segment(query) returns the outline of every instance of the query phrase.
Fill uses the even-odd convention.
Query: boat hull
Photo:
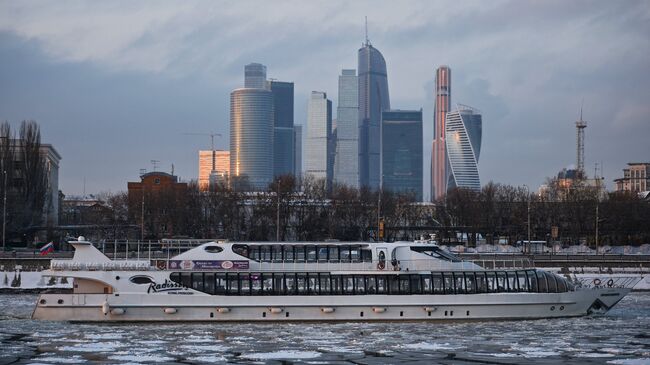
[[[597,288],[561,293],[515,293],[448,295],[374,295],[342,296],[235,296],[148,294],[40,294],[32,318],[42,320],[93,322],[178,321],[216,321],[221,322],[264,321],[370,321],[471,320],[552,318],[582,316],[594,313],[604,313],[629,293],[630,288]]]

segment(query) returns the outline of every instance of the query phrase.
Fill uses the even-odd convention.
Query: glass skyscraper
[[[231,93],[230,102],[230,173],[234,187],[249,188],[260,191],[266,190],[273,177],[273,93],[268,90],[257,88],[244,88],[235,90]]]
[[[422,201],[423,187],[423,180],[422,109],[418,110],[392,110],[383,112],[381,125],[382,131],[381,149],[382,153],[382,190],[403,193],[412,193],[417,201]]]
[[[447,113],[446,118],[445,135],[446,146],[449,164],[448,182],[447,183],[448,189],[452,189],[457,187],[478,190],[481,188],[478,168],[478,162],[480,154],[482,134],[482,117],[478,110],[462,105],[458,105],[457,110]]]
[[[274,176],[290,174],[295,174],[294,161],[294,83],[290,82],[272,81],[268,81],[269,88],[273,94],[274,136],[273,142],[274,148],[274,162],[273,164]]]
[[[245,77],[244,88],[256,88],[263,89],[267,87],[266,74],[266,66],[258,63],[252,63],[245,66]]]
[[[337,125],[337,136],[335,158],[334,177],[334,181],[338,183],[357,188],[359,187],[359,147],[358,136],[359,132],[358,123],[359,112],[358,103],[358,79],[356,75],[356,70],[350,69],[344,69],[339,77],[338,92]]]
[[[381,113],[390,108],[386,63],[380,51],[373,47],[367,39],[358,52],[358,67],[359,133],[359,165],[360,185],[374,189],[378,189],[380,184],[380,131]]]
[[[331,150],[332,142],[332,102],[328,100],[325,92],[312,91],[308,106],[307,137],[306,144],[305,173],[319,179],[326,179],[327,186],[331,186],[333,165],[332,160],[333,155]]]

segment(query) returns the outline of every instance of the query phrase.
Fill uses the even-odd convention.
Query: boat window
[[[506,274],[508,278],[508,291],[513,292],[519,291],[518,290],[518,284],[517,280],[516,273],[511,271],[512,272],[507,272]]]
[[[285,277],[285,281],[286,293],[289,295],[293,295],[297,294],[297,290],[295,273],[287,273]]]
[[[247,245],[236,244],[232,246],[232,249],[234,253],[240,255],[244,257],[249,258],[249,249],[248,245]]]
[[[171,280],[177,283],[181,284],[180,273],[178,272],[174,272],[170,274],[170,280]]]
[[[544,272],[545,275],[547,279],[548,285],[548,292],[553,293],[557,292],[557,287],[556,276],[550,273],[546,272]]]
[[[399,294],[400,292],[400,287],[399,276],[397,275],[388,275],[388,284],[389,294],[394,294],[392,295]]]
[[[473,272],[467,272],[465,273],[464,274],[465,278],[466,292],[468,294],[474,294],[477,292],[476,289],[476,282],[475,273]]]
[[[546,293],[548,292],[548,286],[547,279],[543,272],[541,271],[537,271],[536,273],[538,280],[538,284],[539,292]]]
[[[137,275],[139,276],[133,276],[129,279],[132,283],[137,284],[149,284],[153,283],[153,279],[151,277],[142,275]],[[170,275],[170,279],[173,281],[177,281],[176,280]],[[176,274],[178,273],[173,273]]]
[[[440,273],[433,273],[432,276],[432,281],[433,293],[436,294],[444,294],[443,281],[442,274]]]
[[[366,290],[365,279],[364,275],[356,275],[355,278],[355,294],[360,294],[362,295],[366,293]]]
[[[486,277],[485,272],[475,272],[476,282],[476,292],[479,293],[487,293]]]
[[[282,257],[283,249],[282,245],[273,245],[272,248],[272,258],[273,262],[282,262],[283,260],[283,255]]]
[[[250,274],[251,282],[251,295],[259,295],[263,293],[261,293],[262,283],[262,278],[261,274],[257,273],[252,273]]]
[[[294,260],[294,246],[292,245],[285,245],[283,246],[284,256],[284,261],[287,262],[293,262]]]
[[[377,294],[388,294],[386,276],[382,275],[378,275],[380,276],[376,276],[376,282]]]
[[[517,271],[516,273],[518,284],[519,291],[526,292],[530,291],[529,290],[528,286],[528,282],[525,271]]]
[[[328,247],[319,246],[318,249],[318,262],[327,262],[328,260]]]
[[[189,272],[182,272],[181,275],[181,282],[184,287],[191,288],[192,286],[192,282],[191,273]]]
[[[223,251],[223,248],[218,246],[212,245],[208,246],[205,246],[204,249],[206,252],[211,253],[219,253]]]
[[[443,278],[444,290],[445,294],[454,294],[455,292],[455,286],[454,279],[452,273],[443,273]]]
[[[350,295],[354,294],[354,284],[353,277],[351,276],[343,276],[341,277],[342,281],[342,288],[343,294],[347,294]]]
[[[497,292],[497,288],[498,286],[496,280],[496,273],[494,272],[486,272],[486,277],[487,291],[488,293],[492,293]]]
[[[204,292],[210,294],[215,294],[215,274],[213,273],[205,273],[204,276]]]
[[[451,272],[453,279],[453,284],[455,289],[455,293],[458,294],[464,294],[465,292],[465,286],[463,273],[461,273],[453,272],[452,274]]]
[[[432,284],[432,279],[430,274],[426,274],[422,276],[422,293],[425,294],[431,294],[433,293]]]
[[[339,295],[343,293],[342,288],[341,276],[336,275],[332,275],[334,276],[331,276],[331,293],[334,295]]]
[[[204,282],[203,273],[196,272],[192,272],[194,273],[191,273],[192,283],[191,287],[196,290],[200,291],[204,291]]]
[[[296,276],[296,282],[297,294],[299,295],[303,295],[307,294],[307,290],[308,286],[307,281],[307,274],[305,273],[297,273]]]
[[[535,270],[529,270],[525,273],[527,273],[527,277],[529,282],[528,286],[530,291],[533,292],[537,292],[538,290],[538,285],[537,287],[538,282]]]
[[[240,294],[243,295],[250,295],[251,280],[250,275],[251,274],[245,273],[241,273],[239,277],[239,284]]]
[[[504,292],[508,291],[508,285],[507,281],[506,274],[505,272],[497,272],[497,283],[496,292]]]
[[[226,294],[226,275],[224,274],[215,274],[215,294],[220,295],[222,295]]]
[[[567,292],[568,290],[567,280],[564,278],[560,277],[556,277],[558,286],[558,292]]]
[[[261,252],[261,261],[266,262],[271,262],[271,246],[263,245],[264,246],[260,246]]]
[[[361,259],[360,254],[360,250],[358,246],[351,246],[351,252],[350,250],[351,260],[353,262],[360,262]]]
[[[422,292],[421,275],[417,274],[414,274],[410,275],[410,286],[411,294],[422,294]]]
[[[260,246],[258,245],[253,245],[252,247],[251,245],[249,249],[250,253],[250,259],[257,261],[260,261],[261,259]]]
[[[307,262],[316,262],[317,260],[317,246],[306,246],[307,256]]]
[[[286,291],[284,286],[284,282],[283,278],[284,274],[280,273],[274,273],[272,274],[273,280],[273,293],[280,295],[282,295],[286,294]]]
[[[410,284],[409,275],[399,275],[399,294],[410,294]]]
[[[309,273],[308,276],[308,294],[312,295],[316,295],[320,294],[320,283],[318,275],[318,273]]]
[[[239,288],[239,277],[238,279],[239,274],[235,273],[227,273],[227,279],[226,277],[227,283],[227,288],[226,288],[229,295],[237,295],[240,293]]]
[[[348,245],[344,246],[340,246],[340,261],[343,262],[350,262],[350,246],[346,246]]]
[[[438,259],[455,262],[460,262],[461,260],[452,254],[435,246],[411,246],[410,249],[415,252],[421,253]]]
[[[320,290],[321,294],[330,295],[331,291],[330,273],[321,273],[319,274],[320,286]]]
[[[371,250],[363,249],[361,250],[362,262],[372,262],[372,254]]]
[[[274,289],[274,285],[273,274],[267,273],[266,274],[262,274],[262,294],[267,295],[271,295],[275,293]]]
[[[294,254],[295,262],[305,262],[305,246],[295,246],[295,252]]]
[[[367,294],[376,294],[377,292],[377,276],[379,275],[370,275],[366,276],[366,290]]]
[[[330,246],[329,249],[329,261],[332,262],[338,262],[339,260],[339,248],[336,246]]]

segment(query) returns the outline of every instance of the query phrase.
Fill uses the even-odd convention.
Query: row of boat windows
[[[363,249],[359,246],[351,245],[324,246],[314,245],[250,245],[236,244],[232,246],[233,252],[252,260],[264,262],[351,262],[372,262],[372,252],[367,249]]]
[[[175,272],[170,275],[171,280],[189,288],[214,295],[352,295],[385,294],[405,295],[420,294],[468,294],[514,292],[536,292],[549,293],[566,292],[573,289],[566,279],[542,271],[526,270],[527,271],[465,272],[436,272],[424,274],[364,274],[336,275],[327,273],[234,273],[194,272]]]

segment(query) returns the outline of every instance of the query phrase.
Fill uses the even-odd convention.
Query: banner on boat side
[[[195,270],[249,270],[249,261],[212,260],[170,260],[168,269]]]

